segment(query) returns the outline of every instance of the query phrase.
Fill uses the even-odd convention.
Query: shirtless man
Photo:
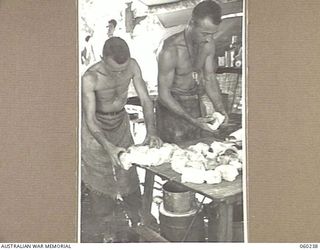
[[[130,130],[128,115],[124,108],[127,101],[128,87],[131,79],[140,99],[143,109],[147,132],[147,134],[144,144],[148,144],[152,147],[160,147],[162,142],[156,135],[154,123],[153,106],[147,91],[146,85],[142,78],[140,68],[137,62],[132,58],[130,58],[130,52],[126,43],[123,39],[116,37],[112,37],[105,42],[102,60],[90,67],[85,73],[82,78],[82,103],[83,107],[82,132],[82,150],[81,154],[82,162],[82,181],[89,190],[92,202],[92,209],[96,220],[91,223],[96,226],[96,230],[95,234],[102,233],[106,230],[106,222],[112,213],[115,206],[115,199],[124,200],[132,222],[136,224],[139,220],[139,211],[141,207],[141,196],[139,186],[139,181],[135,167],[133,167],[128,170],[123,169],[119,160],[119,154],[124,151],[128,147],[133,144],[133,140]]]
[[[225,123],[228,123],[228,117],[223,104],[219,87],[215,74],[214,67],[215,46],[214,37],[218,30],[218,26],[221,21],[221,9],[219,5],[213,1],[208,0],[198,4],[193,10],[191,19],[186,29],[179,33],[173,35],[164,41],[163,46],[158,59],[158,84],[159,100],[157,108],[157,126],[159,135],[162,140],[169,142],[174,142],[197,139],[201,137],[201,131],[206,131],[213,132],[203,120],[198,119],[201,115],[199,97],[206,93],[213,104],[215,110],[225,115]]]

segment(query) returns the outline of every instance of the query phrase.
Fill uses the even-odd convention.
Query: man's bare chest
[[[182,53],[178,56],[175,71],[176,75],[181,75],[181,76],[190,74],[193,72],[199,72],[202,70],[204,63],[200,61],[201,59],[202,58],[198,55],[191,56],[187,53]]]
[[[96,89],[97,92],[116,92],[120,90],[121,91],[127,89],[130,82],[132,78],[132,74],[127,73],[129,72],[122,73],[124,72],[118,72],[116,73],[108,73],[103,75],[99,75],[99,76],[97,80]]]

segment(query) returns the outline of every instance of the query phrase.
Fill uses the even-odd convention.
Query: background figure
[[[108,21],[108,25],[106,26],[108,29],[108,33],[107,31],[108,38],[110,38],[114,36],[115,29],[117,25],[117,24],[116,20],[112,19]]]
[[[96,58],[95,55],[91,41],[92,36],[91,35],[87,35],[85,39],[85,44],[83,50],[81,52],[81,63],[86,66],[88,66],[90,63],[95,62]]]

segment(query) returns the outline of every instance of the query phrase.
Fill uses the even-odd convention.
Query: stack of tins
[[[205,232],[204,227],[203,212],[201,208],[197,205],[195,197],[195,193],[179,185],[172,182],[168,182],[163,185],[163,202],[160,207],[159,213],[160,227],[160,232],[163,237],[172,242],[201,242],[205,241]]]

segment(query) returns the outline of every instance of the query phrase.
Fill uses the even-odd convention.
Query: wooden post
[[[217,202],[214,206],[210,206],[208,213],[210,213],[209,218],[209,227],[208,233],[211,235],[208,235],[208,240],[211,242],[232,242],[233,236],[233,204],[229,204],[224,201],[220,201],[222,202]]]
[[[154,173],[153,173],[150,171],[146,170],[145,180],[144,187],[143,200],[142,217],[142,221],[144,225],[149,225],[151,221],[152,216],[151,214],[151,210],[153,198],[153,194],[154,178]]]

